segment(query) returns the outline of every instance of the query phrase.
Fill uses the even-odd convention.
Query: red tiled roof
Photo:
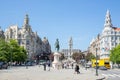
[[[114,27],[112,28],[116,31],[120,31],[120,28]]]

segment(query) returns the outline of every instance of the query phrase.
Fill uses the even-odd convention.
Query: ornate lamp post
[[[96,49],[96,76],[98,76],[98,69],[97,58],[97,47]]]

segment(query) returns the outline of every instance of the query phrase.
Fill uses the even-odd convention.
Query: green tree
[[[0,39],[0,61],[9,61],[7,59],[7,55],[5,54],[8,54],[9,50],[9,46],[8,45],[6,41],[5,43],[5,40],[1,38]]]
[[[114,63],[120,64],[120,45],[117,46],[111,50],[110,51],[110,60]]]
[[[87,53],[87,55],[85,57],[87,61],[91,61],[91,59],[95,59],[95,56],[91,53]]]
[[[25,49],[24,48],[19,46],[16,40],[12,40],[12,39],[8,42],[7,43],[4,39],[0,39],[0,61],[4,61],[11,62],[11,61],[24,62],[26,60],[27,56],[27,54],[25,53],[27,53]]]
[[[13,54],[13,60],[17,62],[24,62],[26,60],[27,56],[26,51],[23,47],[20,47],[16,49],[16,50]]]
[[[80,53],[76,53],[78,52],[72,54],[72,59],[73,59],[77,62],[82,59],[84,58],[84,54]]]
[[[19,63],[20,62],[24,62],[26,60],[27,56],[27,52],[23,47],[19,46],[16,40],[12,40],[12,38],[9,42],[10,50],[10,59],[11,57],[12,61],[15,61]]]
[[[64,60],[65,58],[64,54],[62,53],[61,52],[60,60]]]

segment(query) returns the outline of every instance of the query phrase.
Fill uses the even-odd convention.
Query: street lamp
[[[97,58],[97,47],[96,49],[96,76],[98,76],[98,69]]]

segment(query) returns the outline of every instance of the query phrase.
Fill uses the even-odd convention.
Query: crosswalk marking
[[[101,75],[105,76],[107,76],[109,75],[103,74]]]
[[[116,76],[120,77],[120,75],[114,74]]]
[[[108,77],[120,77],[120,75],[118,74],[102,74],[103,76]]]
[[[110,77],[117,77],[113,74],[109,74]]]

